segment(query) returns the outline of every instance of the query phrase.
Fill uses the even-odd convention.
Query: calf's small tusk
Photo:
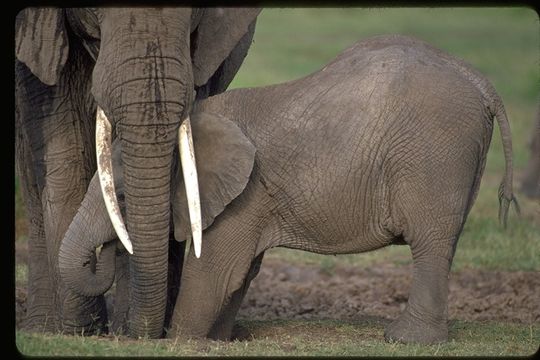
[[[198,259],[200,257],[202,244],[202,227],[200,203],[198,180],[195,159],[190,121],[189,115],[180,126],[179,131],[179,146],[182,168],[186,191],[186,195],[188,203],[188,209],[191,225],[195,255]]]
[[[113,226],[121,242],[129,253],[133,254],[132,244],[130,240],[125,226],[122,217],[116,196],[114,183],[112,161],[112,145],[111,132],[112,128],[110,123],[102,109],[98,105],[96,120],[96,149],[98,173],[102,192],[106,207]]]

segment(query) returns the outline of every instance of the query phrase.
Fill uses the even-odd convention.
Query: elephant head
[[[252,143],[245,137],[237,125],[222,116],[211,113],[199,113],[193,115],[192,127],[193,131],[194,148],[198,158],[197,171],[200,177],[200,189],[202,224],[202,230],[207,229],[231,201],[241,194],[248,182],[253,167],[256,150]],[[114,275],[114,255],[116,234],[112,223],[107,215],[106,205],[101,192],[97,172],[91,181],[80,209],[72,222],[60,246],[60,271],[65,282],[76,292],[84,296],[95,296],[105,293],[113,283]],[[175,238],[179,241],[187,240],[191,235],[190,223],[184,178],[178,169],[172,188],[173,192],[173,221]],[[122,159],[121,142],[117,140],[113,144],[112,162],[115,176],[114,181],[121,212],[125,214],[125,184],[121,169],[125,165]],[[103,245],[98,263],[95,269],[91,269],[89,260],[94,253],[96,247]]]
[[[92,96],[97,106],[97,115],[110,124],[112,130],[122,145],[126,230],[132,242],[130,298],[130,335],[156,337],[161,335],[165,308],[167,269],[167,254],[170,225],[171,186],[179,128],[189,114],[195,97],[204,97],[224,90],[230,83],[249,47],[259,9],[210,8],[206,9],[176,8],[27,8],[19,13],[16,21],[16,57],[38,78],[47,85],[56,86],[68,58],[70,44],[75,41],[82,43],[89,56],[94,60],[90,78],[82,78],[70,73],[73,82],[91,81],[91,93],[82,96]],[[110,163],[105,149],[104,158],[98,159],[98,165]],[[117,234],[125,240],[127,235]],[[118,211],[116,221],[121,221]]]

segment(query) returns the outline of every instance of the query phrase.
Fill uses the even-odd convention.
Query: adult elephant
[[[126,222],[133,249],[131,258],[129,332],[131,336],[159,337],[162,332],[166,293],[168,245],[170,234],[170,180],[180,124],[188,116],[193,100],[224,91],[236,73],[250,46],[259,9],[221,8],[26,8],[18,14],[16,20],[16,161],[30,224],[27,329],[91,331],[106,322],[102,297],[83,297],[70,291],[59,277],[57,262],[60,243],[82,200],[90,179],[96,170],[96,161],[94,140],[96,112],[100,108],[111,123],[115,135],[121,142],[125,184]]]

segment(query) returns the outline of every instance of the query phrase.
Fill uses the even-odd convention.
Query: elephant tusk
[[[107,210],[113,226],[121,242],[129,253],[133,254],[132,244],[130,240],[125,226],[122,217],[116,196],[113,175],[113,170],[111,154],[112,154],[111,125],[102,109],[98,105],[96,120],[96,145],[97,163],[100,185]]]
[[[189,115],[180,126],[179,131],[179,146],[183,175],[185,184],[187,201],[193,239],[193,243],[196,257],[200,258],[202,243],[202,227],[200,201],[198,181],[193,144],[190,120]]]

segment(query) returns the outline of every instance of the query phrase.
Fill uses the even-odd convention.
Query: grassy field
[[[397,33],[415,36],[467,61],[489,78],[503,99],[511,125],[513,137],[515,176],[514,189],[518,188],[520,176],[528,158],[527,144],[540,94],[540,42],[539,19],[535,12],[526,8],[408,9],[391,8],[385,9],[264,9],[259,18],[252,48],[231,87],[250,87],[277,83],[298,78],[317,70],[343,50],[361,38],[388,33]],[[16,331],[16,347],[26,355],[108,356],[305,355],[402,355],[527,355],[536,351],[540,342],[540,324],[512,324],[508,323],[451,321],[450,343],[433,346],[421,346],[384,343],[381,335],[384,324],[376,321],[349,323],[327,321],[307,322],[284,321],[243,321],[242,325],[258,335],[249,341],[222,342],[177,340],[138,341],[112,336],[92,337],[30,334],[22,331]],[[467,221],[456,252],[453,271],[465,271],[469,268],[507,271],[540,271],[540,204],[517,194],[523,212],[519,218],[511,211],[508,229],[504,230],[497,222],[497,189],[504,172],[504,160],[498,129],[496,125],[479,196]],[[276,257],[295,263],[310,263],[329,269],[338,262],[362,266],[391,261],[400,264],[411,262],[408,247],[389,247],[372,253],[331,257],[284,249],[272,249],[265,258]],[[16,191],[16,244],[22,248],[26,241],[24,213]],[[23,288],[26,278],[26,266],[19,263],[16,270],[16,285]]]
[[[464,356],[483,355],[492,356],[526,354],[532,354],[537,348],[540,342],[539,327],[492,323],[486,324],[456,322],[452,324],[451,341],[445,344],[425,346],[394,343],[387,343],[377,338],[384,328],[379,322],[349,323],[330,321],[306,322],[282,320],[284,321],[245,322],[241,323],[252,331],[258,333],[257,338],[247,341],[226,342],[206,340],[162,340],[144,341],[112,336],[102,337],[93,337],[54,335],[39,335],[17,332],[17,346],[23,354],[38,354],[42,356],[88,355],[99,356],[256,356],[265,355],[282,356],[286,355],[303,356],[349,356],[353,355],[366,356]]]

